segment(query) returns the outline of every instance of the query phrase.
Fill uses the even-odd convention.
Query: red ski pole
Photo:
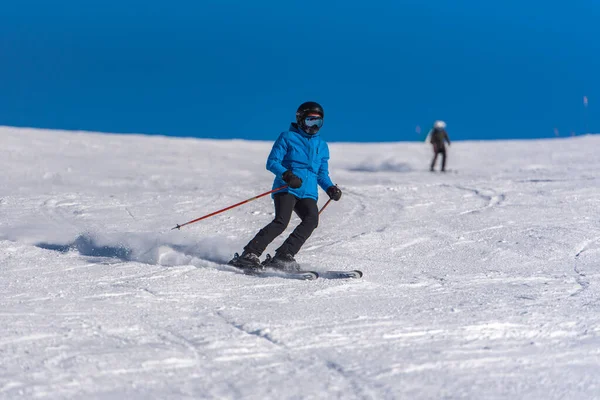
[[[179,229],[185,226],[199,221],[210,217],[226,211],[244,204],[277,191],[284,189],[288,187],[287,185],[280,187],[261,194],[233,205],[201,217],[196,219],[192,220],[180,225],[178,224],[170,230]]]
[[[332,200],[333,199],[329,199],[325,204],[319,211],[319,216],[329,204]]]
[[[321,209],[320,209],[318,214],[320,215],[329,204],[332,200],[331,198],[330,198]],[[338,186],[336,185],[335,185],[336,187]]]

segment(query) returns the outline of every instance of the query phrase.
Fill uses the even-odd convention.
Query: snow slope
[[[250,277],[226,271],[221,265],[274,216],[270,198],[263,198],[177,231],[169,228],[271,189],[272,175],[263,168],[271,142],[218,141],[0,128],[0,398],[205,399],[497,399],[600,399],[600,232],[598,228],[600,136],[535,141],[455,142],[450,149],[447,174],[427,172],[431,148],[421,143],[331,144],[331,175],[344,191],[341,201],[331,204],[322,215],[320,225],[296,259],[309,268],[363,269],[364,279],[349,281],[319,280],[313,282]]]

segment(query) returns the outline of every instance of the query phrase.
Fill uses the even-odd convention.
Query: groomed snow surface
[[[600,251],[599,208],[600,136],[528,141],[455,142],[449,150],[448,174],[428,172],[432,149],[423,143],[331,144],[331,176],[343,191],[343,198],[323,211],[319,227],[296,258],[308,269],[363,269],[364,279],[303,281],[244,276],[221,266],[273,217],[273,204],[268,196],[180,230],[169,230],[176,225],[270,190],[273,175],[264,168],[271,142],[223,141],[0,128],[0,398],[186,399],[600,399]],[[272,253],[283,237],[267,249]]]

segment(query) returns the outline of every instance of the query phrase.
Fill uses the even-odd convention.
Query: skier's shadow
[[[160,243],[158,240],[146,250],[139,250],[135,251],[131,248],[124,244],[112,245],[102,245],[88,235],[82,234],[77,237],[73,242],[66,244],[56,244],[44,242],[35,244],[39,248],[55,251],[62,253],[77,253],[82,256],[86,257],[89,262],[111,263],[118,262],[137,262],[154,265],[159,264],[158,255],[160,247],[167,247],[183,256],[194,257],[199,259],[216,263],[224,263],[223,258],[213,254],[209,251],[203,250],[203,248],[196,243],[188,245],[182,245],[166,243]]]
[[[123,245],[116,246],[98,245],[90,236],[84,235],[79,235],[72,243],[66,244],[37,243],[36,246],[43,249],[56,251],[61,253],[76,252],[83,256],[92,257],[96,257],[104,259],[117,259],[123,261],[135,261],[132,256],[133,252],[131,249]]]

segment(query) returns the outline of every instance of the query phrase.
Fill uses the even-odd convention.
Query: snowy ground
[[[538,141],[486,142],[455,142],[449,151],[449,174],[427,172],[431,149],[423,143],[365,144],[331,144],[331,176],[344,192],[341,202],[331,204],[322,215],[320,225],[297,258],[309,268],[363,269],[364,279],[349,281],[318,280],[310,282],[245,276],[222,270],[221,266],[273,217],[271,199],[264,198],[175,232],[169,228],[271,189],[272,175],[263,168],[271,143],[89,134],[0,128],[0,398],[257,399],[600,399],[600,232],[598,228],[600,136]]]

